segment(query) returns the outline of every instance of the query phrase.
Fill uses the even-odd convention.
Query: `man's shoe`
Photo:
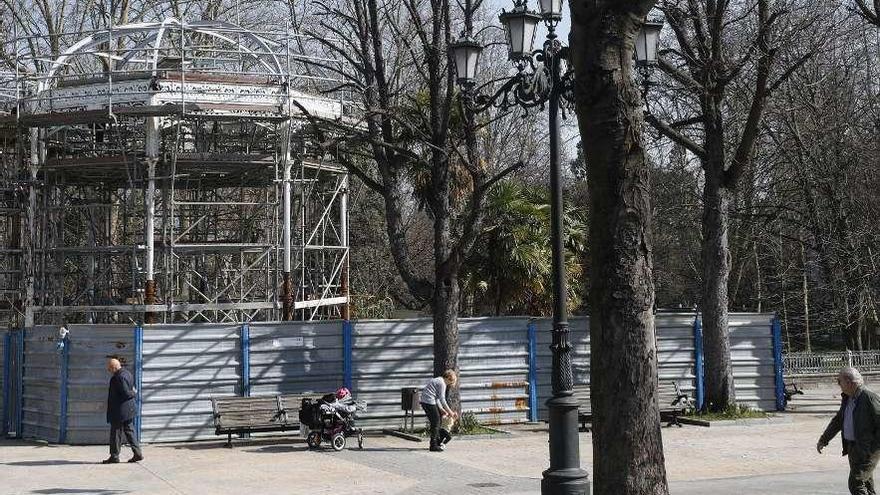
[[[435,445],[430,447],[429,450],[433,452],[442,452],[444,449],[440,446]]]
[[[100,462],[103,464],[111,464],[118,463],[120,462],[119,458],[115,457],[110,457]]]
[[[127,462],[132,463],[136,463],[143,460],[145,458],[141,455],[134,455],[132,458],[127,461]]]

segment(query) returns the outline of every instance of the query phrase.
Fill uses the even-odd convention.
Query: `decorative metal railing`
[[[842,351],[815,353],[800,352],[783,354],[783,367],[785,375],[836,374],[842,367],[853,366],[862,372],[871,371],[880,371],[880,351],[875,350],[865,351],[848,351]]]

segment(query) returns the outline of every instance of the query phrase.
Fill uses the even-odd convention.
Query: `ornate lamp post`
[[[503,11],[499,18],[506,31],[509,58],[518,70],[493,93],[485,95],[475,83],[482,47],[472,39],[468,28],[460,40],[449,45],[469,115],[492,107],[507,109],[517,106],[527,109],[538,106],[548,108],[549,120],[551,187],[551,235],[553,275],[552,386],[553,396],[548,400],[550,435],[550,468],[544,471],[541,487],[542,494],[584,495],[591,493],[588,473],[579,466],[578,401],[573,395],[573,379],[568,317],[566,275],[564,262],[563,207],[563,194],[560,158],[560,104],[571,104],[573,73],[568,64],[568,48],[560,43],[555,32],[556,26],[561,19],[563,0],[539,0],[540,13],[529,11],[525,0],[514,0],[514,8],[511,12]],[[655,59],[661,23],[647,22],[637,41],[638,63],[647,66]],[[542,48],[534,50],[534,41],[538,25],[543,19],[548,31]]]
[[[550,468],[543,472],[541,494],[589,494],[590,486],[587,472],[580,468],[577,412],[579,403],[572,394],[573,381],[569,332],[562,217],[563,210],[562,177],[560,159],[560,103],[571,101],[570,90],[572,74],[567,65],[568,50],[557,38],[555,28],[562,15],[562,0],[540,0],[540,14],[528,10],[525,0],[515,0],[513,11],[500,14],[500,21],[505,28],[510,60],[516,65],[517,73],[502,84],[494,94],[484,95],[475,86],[479,50],[475,48],[476,43],[468,36],[450,46],[458,73],[458,80],[464,91],[466,101],[472,111],[481,111],[491,106],[506,109],[516,106],[527,108],[539,106],[549,109],[551,191],[551,221],[554,306],[552,344],[553,358],[552,381],[553,396],[548,400],[550,427]],[[538,25],[543,19],[549,31],[541,49],[534,50],[534,42]]]

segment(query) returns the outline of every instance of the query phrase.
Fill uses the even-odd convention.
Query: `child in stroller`
[[[317,448],[324,441],[330,442],[334,450],[341,451],[345,446],[347,437],[357,436],[359,448],[363,448],[363,430],[355,427],[354,420],[355,412],[366,410],[366,404],[355,400],[347,388],[343,387],[332,394],[328,394],[314,402],[308,398],[303,399],[300,414],[303,431],[308,431],[306,438],[309,448]]]

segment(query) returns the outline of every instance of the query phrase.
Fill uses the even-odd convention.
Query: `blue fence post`
[[[134,329],[134,372],[135,385],[137,392],[136,404],[137,408],[137,414],[135,420],[135,434],[140,443],[142,431],[142,415],[143,393],[143,328],[138,324]]]
[[[245,397],[250,396],[250,361],[249,357],[250,351],[249,323],[243,323],[240,332],[240,344],[241,380],[241,395]]]
[[[776,406],[777,411],[785,411],[785,406],[784,387],[783,366],[781,328],[780,322],[778,316],[774,316],[771,327],[774,363],[775,388]]]
[[[343,386],[351,390],[353,382],[353,326],[351,320],[343,320]]]
[[[530,321],[527,328],[528,332],[528,358],[529,370],[528,374],[529,392],[529,421],[536,422],[539,420],[538,415],[538,401],[537,378],[537,331],[534,321]]]
[[[68,419],[68,393],[69,371],[70,343],[69,337],[65,336],[61,341],[60,386],[59,384],[60,394],[59,436],[58,443],[62,444],[66,442]]]
[[[5,437],[8,433],[9,429],[11,398],[11,373],[12,333],[8,331],[4,333],[4,349],[3,362],[4,366],[3,383],[3,416],[0,420],[3,424],[0,424],[0,435]]]
[[[700,317],[698,314],[695,318],[693,326],[695,379],[695,400],[697,410],[702,410],[704,406],[705,395],[704,384],[704,365],[703,346],[702,327]]]
[[[21,329],[18,333],[18,337],[16,345],[17,376],[16,381],[17,395],[15,416],[16,432],[16,438],[23,438],[23,404],[24,400],[23,396],[24,392],[24,357],[26,333],[25,329]]]

